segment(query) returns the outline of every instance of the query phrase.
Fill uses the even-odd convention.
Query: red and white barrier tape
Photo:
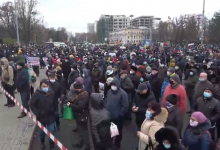
[[[34,115],[27,111],[27,109],[22,106],[17,100],[6,91],[4,90],[2,86],[0,86],[0,88],[10,99],[14,101],[16,105],[20,107],[20,109],[26,113],[41,129],[46,133],[51,140],[53,140],[56,145],[62,150],[67,150],[67,148],[62,145],[62,143],[57,140],[42,124],[37,120],[36,121],[36,117]]]

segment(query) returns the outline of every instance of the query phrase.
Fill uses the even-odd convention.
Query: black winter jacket
[[[97,93],[92,93],[90,99],[91,109],[90,107],[89,114],[88,129],[91,140],[93,144],[95,150],[102,149],[102,150],[106,150],[110,148],[111,146],[111,137],[110,132],[111,120],[110,113],[105,109],[102,100],[103,102],[103,97],[101,94]],[[92,148],[92,145],[91,146]]]
[[[30,90],[29,77],[29,75],[26,67],[23,67],[17,71],[16,80],[16,87],[18,91],[18,92],[23,93],[21,92],[26,92]]]
[[[69,90],[72,83],[74,83],[77,77],[81,76],[80,75],[78,70],[74,70],[76,71],[72,71],[69,75],[67,85],[67,89]]]
[[[133,104],[131,105],[138,107],[138,111],[135,113],[136,117],[136,123],[139,128],[140,128],[142,124],[146,117],[145,115],[146,113],[147,107],[148,109],[148,104],[153,101],[156,101],[155,97],[153,92],[149,90],[146,94],[144,94],[136,93]]]
[[[88,92],[83,89],[82,89],[79,94],[75,94],[73,99],[69,99],[70,103],[71,103],[70,106],[71,107],[73,111],[75,116],[76,122],[78,124],[86,125],[87,123],[88,118],[89,104],[89,97]],[[72,92],[71,90],[70,92]]]
[[[49,91],[47,93],[43,92],[39,87],[34,94],[32,96],[30,102],[30,107],[32,112],[36,115],[36,119],[42,123],[43,124],[50,124],[55,122],[55,112],[56,110],[55,99],[53,91],[50,88]]]

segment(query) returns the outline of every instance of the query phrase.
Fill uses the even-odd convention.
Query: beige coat
[[[8,85],[13,86],[14,82],[13,80],[14,78],[14,74],[13,69],[9,64],[8,60],[6,58],[2,58],[1,61],[4,65],[3,64],[2,72],[2,76],[1,78],[3,83]]]
[[[149,141],[149,137],[151,138],[152,142],[152,143],[154,147],[155,148],[158,143],[156,142],[155,137],[155,133],[160,129],[164,127],[164,123],[166,122],[168,115],[168,113],[166,109],[164,108],[162,108],[162,110],[160,114],[154,117],[154,120],[149,120],[145,119],[141,127],[141,131],[139,139],[139,149],[137,150],[145,150],[146,146],[147,146]],[[151,150],[149,147],[148,150]]]

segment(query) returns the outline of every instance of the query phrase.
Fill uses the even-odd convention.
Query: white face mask
[[[167,72],[168,77],[171,73],[169,72]]]
[[[55,81],[55,79],[50,79],[50,82],[54,83]]]
[[[71,71],[74,71],[73,67],[72,69],[71,67]]]
[[[194,121],[190,120],[190,126],[194,127],[198,126],[198,122],[196,121]]]
[[[82,73],[82,77],[85,77],[84,73],[83,75]]]
[[[134,74],[131,70],[130,73],[130,74]]]
[[[115,86],[111,86],[111,89],[114,91],[118,90],[117,89],[117,87]]]

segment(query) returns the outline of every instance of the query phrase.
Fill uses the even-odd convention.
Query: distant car
[[[65,43],[61,42],[47,42],[46,45],[54,47],[68,47]]]

